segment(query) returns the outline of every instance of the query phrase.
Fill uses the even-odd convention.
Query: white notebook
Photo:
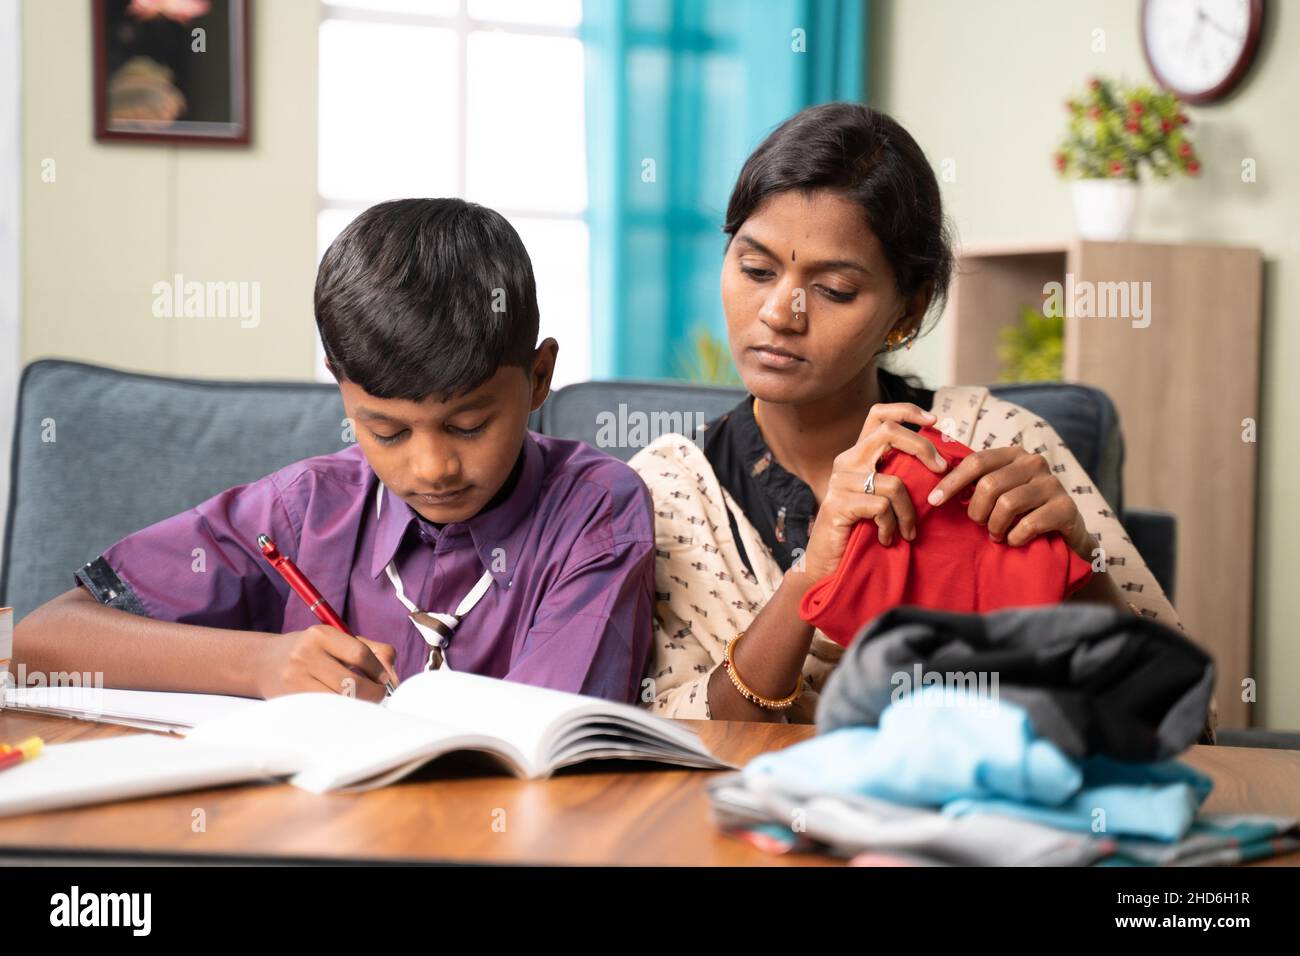
[[[132,798],[272,778],[261,757],[235,751],[190,747],[180,738],[150,734],[136,734],[108,739],[47,745],[38,757],[0,772],[0,817]]]
[[[736,769],[713,756],[691,729],[636,707],[482,676],[444,670],[422,673],[403,682],[382,705],[325,693],[305,693],[252,702],[198,723],[185,739],[158,737],[115,739],[49,746],[41,756],[0,773],[0,816],[277,776],[311,792],[373,789],[395,782],[433,759],[454,752],[485,752],[507,772],[521,778],[544,778],[561,768],[592,760],[633,759],[701,769]]]
[[[257,699],[207,694],[127,690],[84,686],[57,686],[51,687],[5,688],[3,706],[13,710],[128,726],[142,729],[183,734],[200,722],[257,702]]]

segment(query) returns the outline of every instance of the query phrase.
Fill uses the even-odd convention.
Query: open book
[[[692,730],[633,706],[442,669],[409,677],[382,705],[324,693],[303,693],[254,702],[198,723],[186,738],[142,736],[48,746],[41,756],[6,771],[0,779],[0,816],[252,780],[288,777],[291,784],[312,792],[371,790],[399,780],[426,763],[451,752],[482,752],[516,777],[544,778],[561,768],[593,760],[617,759],[642,760],[700,769],[736,769],[712,755]]]

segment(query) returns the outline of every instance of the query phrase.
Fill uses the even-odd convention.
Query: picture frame
[[[251,142],[250,0],[91,0],[93,35],[94,136],[98,142],[146,142],[246,146]]]

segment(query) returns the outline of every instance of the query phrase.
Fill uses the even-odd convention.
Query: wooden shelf
[[[947,317],[940,327],[950,338],[950,382],[993,383],[1001,372],[997,354],[1000,329],[1017,323],[1023,306],[1043,307],[1048,282],[1094,292],[1094,316],[1065,315],[1064,378],[1102,388],[1117,405],[1126,446],[1124,489],[1126,507],[1150,507],[1174,512],[1178,521],[1176,605],[1187,632],[1214,656],[1219,672],[1216,694],[1223,726],[1246,726],[1249,712],[1240,698],[1241,680],[1252,676],[1252,662],[1257,444],[1243,440],[1243,419],[1258,421],[1263,262],[1258,249],[1220,245],[1071,241],[1067,242],[983,244],[962,248]],[[1122,297],[1135,292],[1124,315]]]

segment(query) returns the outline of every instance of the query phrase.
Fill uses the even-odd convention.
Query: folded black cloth
[[[875,726],[883,710],[921,682],[981,691],[1026,708],[1037,732],[1074,757],[1098,755],[1143,762],[1170,758],[1196,742],[1205,726],[1215,676],[1213,662],[1206,653],[1181,634],[1161,624],[1115,607],[1091,604],[1065,604],[967,615],[905,606],[892,609],[867,624],[842,657],[821,694],[815,718],[819,734],[845,726]]]

